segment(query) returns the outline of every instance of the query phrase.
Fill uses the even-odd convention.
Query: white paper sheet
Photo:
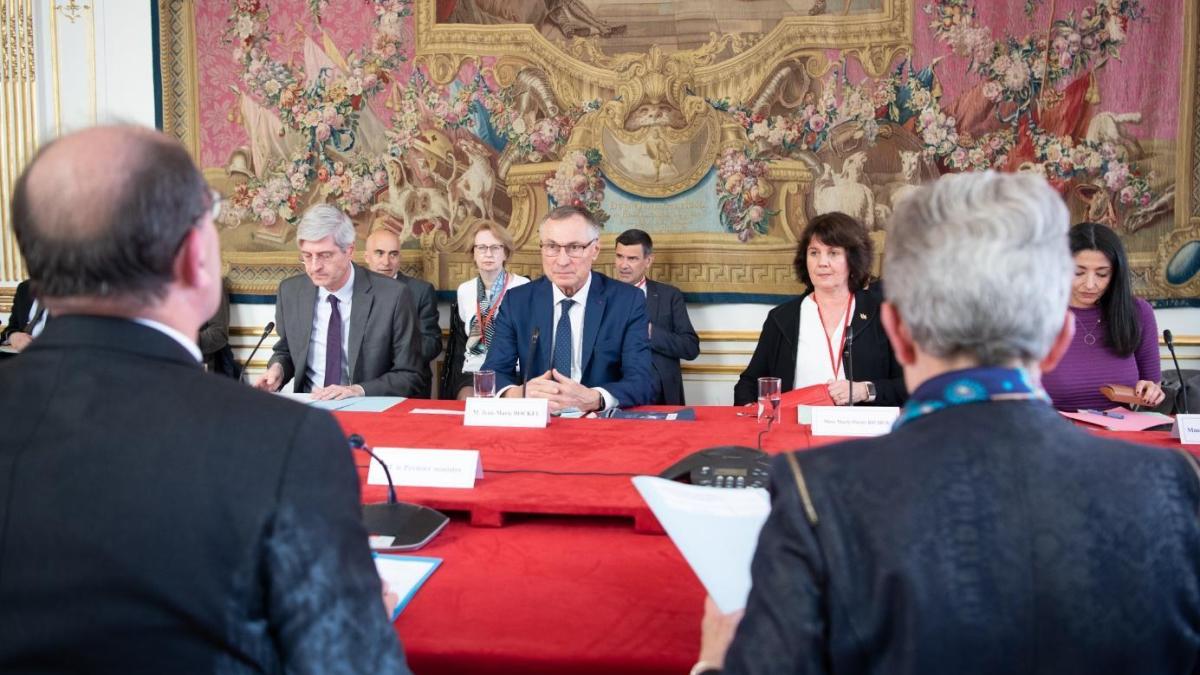
[[[729,613],[745,607],[751,584],[750,565],[757,543],[758,535],[770,511],[769,495],[765,489],[736,489],[695,486],[650,476],[637,476],[632,481],[667,533],[722,612]]]

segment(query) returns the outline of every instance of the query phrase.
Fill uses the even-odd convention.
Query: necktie
[[[325,357],[324,386],[337,385],[342,384],[342,320],[337,297],[329,294],[328,299],[331,306],[331,310],[328,324]]]
[[[569,298],[565,298],[560,303],[562,309],[561,314],[554,337],[554,352],[552,356],[552,367],[566,377],[571,377],[572,371],[572,346],[573,338],[569,312],[575,301]]]

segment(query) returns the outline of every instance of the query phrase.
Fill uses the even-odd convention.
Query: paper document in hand
[[[374,557],[377,570],[381,578],[387,584],[387,593],[396,595],[399,600],[391,617],[394,621],[424,582],[443,561],[438,558],[381,554],[375,553]]]
[[[770,501],[766,490],[719,488],[689,485],[652,476],[638,476],[631,480],[671,539],[721,610],[726,613],[744,608],[751,585],[750,565],[757,543],[759,533],[770,511]]]

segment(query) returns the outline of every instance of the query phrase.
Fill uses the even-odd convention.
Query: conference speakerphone
[[[745,446],[719,446],[701,450],[686,457],[662,472],[659,477],[697,485],[725,488],[767,488],[769,472],[769,457],[761,451]]]

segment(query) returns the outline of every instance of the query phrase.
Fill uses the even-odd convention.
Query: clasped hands
[[[598,411],[604,407],[602,394],[598,391],[587,387],[555,370],[551,369],[540,375],[527,381],[524,388],[524,398],[543,398],[548,400],[550,413],[556,413],[565,409],[574,408],[584,412]],[[514,386],[504,393],[504,397],[521,397],[522,393],[520,386]]]

